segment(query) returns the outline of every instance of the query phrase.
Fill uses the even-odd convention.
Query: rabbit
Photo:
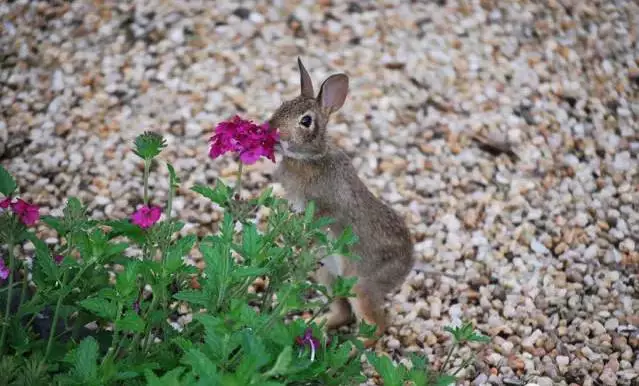
[[[348,156],[343,151],[327,143],[326,132],[330,116],[342,107],[348,94],[349,78],[343,73],[331,75],[321,84],[319,92],[315,97],[312,81],[302,62],[298,56],[301,85],[300,95],[281,104],[267,121],[270,126],[279,129],[280,139],[276,149],[283,157],[273,174],[273,180],[280,183],[285,191],[285,196],[295,210],[302,211],[311,199],[316,205],[316,216],[328,216],[336,221],[330,225],[330,231],[337,236],[350,224],[359,241],[353,246],[353,251],[360,259],[354,260],[338,256],[325,257],[313,278],[329,288],[337,276],[356,276],[358,280],[353,289],[356,297],[337,300],[331,304],[330,311],[322,317],[327,329],[333,329],[351,322],[354,315],[358,322],[362,320],[377,327],[374,338],[365,341],[364,345],[369,349],[384,334],[387,326],[387,317],[383,307],[386,295],[397,288],[406,278],[414,264],[413,245],[408,228],[402,218],[373,194],[360,179]]]

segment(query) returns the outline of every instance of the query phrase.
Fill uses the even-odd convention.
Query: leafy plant
[[[370,337],[375,327],[363,324],[355,335],[328,334],[312,319],[299,318],[303,312],[317,315],[326,310],[333,297],[350,297],[357,278],[340,277],[330,290],[307,280],[321,258],[331,253],[352,257],[351,248],[358,240],[350,228],[335,238],[324,231],[332,219],[317,217],[311,201],[303,213],[292,213],[286,200],[275,197],[270,189],[248,199],[240,198],[241,164],[234,188],[217,179],[213,186],[197,185],[190,188],[225,211],[217,232],[200,239],[194,235],[179,235],[185,224],[172,216],[172,202],[181,180],[171,164],[166,164],[169,174],[169,196],[165,205],[152,204],[152,188],[147,185],[152,164],[167,144],[159,134],[148,132],[136,138],[134,151],[144,164],[142,206],[132,211],[131,218],[98,221],[88,217],[86,206],[74,197],[69,198],[61,216],[39,216],[38,207],[21,200],[17,183],[4,168],[0,168],[0,240],[7,257],[0,256],[0,354],[0,384],[7,385],[273,385],[355,385],[364,380],[359,354],[363,352],[357,337]],[[400,385],[409,380],[416,385],[438,384],[446,375],[432,376],[425,359],[414,356],[412,369],[394,365],[389,358],[368,352],[367,357],[388,385]],[[49,246],[36,236],[33,225],[38,220],[57,233],[58,244]],[[457,345],[483,339],[469,327],[450,330]],[[251,143],[238,150],[225,147],[224,151],[250,152],[248,159],[272,154],[270,149],[260,149],[253,135]],[[188,257],[197,250],[203,258],[203,270],[188,263]],[[33,244],[32,263],[19,256],[25,243]],[[254,214],[264,207],[271,213],[260,223]],[[173,319],[180,310],[189,312],[177,326]],[[275,134],[264,130],[264,135],[273,139]],[[262,129],[252,123],[251,130]]]

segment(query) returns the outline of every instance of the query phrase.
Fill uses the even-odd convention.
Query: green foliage
[[[166,141],[162,136],[156,133],[147,131],[143,134],[137,137],[136,138],[134,143],[135,145],[134,153],[144,160],[150,160],[157,156],[163,149],[167,146]]]
[[[4,340],[0,348],[0,385],[257,385],[349,385],[364,382],[359,354],[363,353],[359,338],[373,337],[376,327],[361,322],[357,336],[327,335],[317,323],[291,317],[308,310],[316,314],[325,309],[333,297],[352,297],[356,277],[339,277],[330,290],[306,279],[323,257],[339,254],[356,259],[351,249],[359,240],[349,227],[335,238],[325,230],[333,220],[316,216],[315,205],[311,201],[303,214],[291,213],[287,201],[274,197],[270,188],[250,200],[235,198],[233,189],[218,179],[213,187],[197,185],[191,189],[222,208],[224,215],[217,232],[200,239],[193,234],[181,235],[185,224],[169,217],[143,230],[126,219],[94,220],[87,217],[87,208],[76,198],[68,198],[62,216],[42,216],[42,222],[56,232],[60,243],[50,246],[38,238],[32,228],[25,228],[9,211],[0,215],[0,241],[11,248],[21,243],[32,243],[35,251],[32,266],[23,265],[23,259],[11,255],[12,268],[30,271],[35,292],[19,277],[13,287],[14,310],[0,317]],[[369,352],[366,356],[387,385],[419,385],[442,384],[456,380],[444,372],[432,373],[425,358],[413,357],[411,369]],[[167,145],[160,135],[148,132],[135,139],[135,153],[145,160],[144,195],[147,199],[149,163]],[[454,347],[469,342],[486,341],[468,325],[448,330],[454,337]],[[14,179],[0,167],[0,194],[9,195],[17,188]],[[176,329],[170,322],[173,314],[185,308],[193,315],[192,321]],[[180,182],[174,168],[168,163],[170,193],[167,209]],[[187,257],[196,249],[203,258],[203,270],[187,264]],[[261,208],[268,208],[270,213],[265,223],[256,223],[254,214]],[[8,290],[0,289],[0,313],[8,304]],[[307,298],[312,293],[325,296],[312,301]],[[259,290],[250,288],[259,281],[263,283]],[[301,338],[313,335],[312,344]]]
[[[467,322],[459,326],[452,327],[448,326],[443,329],[452,334],[454,339],[456,343],[461,344],[468,342],[474,342],[485,343],[490,342],[490,338],[486,336],[480,334],[476,332],[472,324]]]
[[[0,165],[0,192],[6,197],[10,197],[17,188],[17,185],[14,179],[10,174],[4,167]]]

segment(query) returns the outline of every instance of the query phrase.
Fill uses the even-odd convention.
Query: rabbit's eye
[[[308,128],[311,126],[312,122],[312,117],[308,115],[304,115],[301,119],[300,122],[304,127]]]

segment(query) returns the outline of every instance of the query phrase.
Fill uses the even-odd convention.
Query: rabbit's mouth
[[[309,160],[321,158],[324,154],[317,154],[309,151],[305,151],[297,148],[289,142],[280,140],[275,146],[275,149],[281,153],[284,157],[289,158],[300,160]]]

